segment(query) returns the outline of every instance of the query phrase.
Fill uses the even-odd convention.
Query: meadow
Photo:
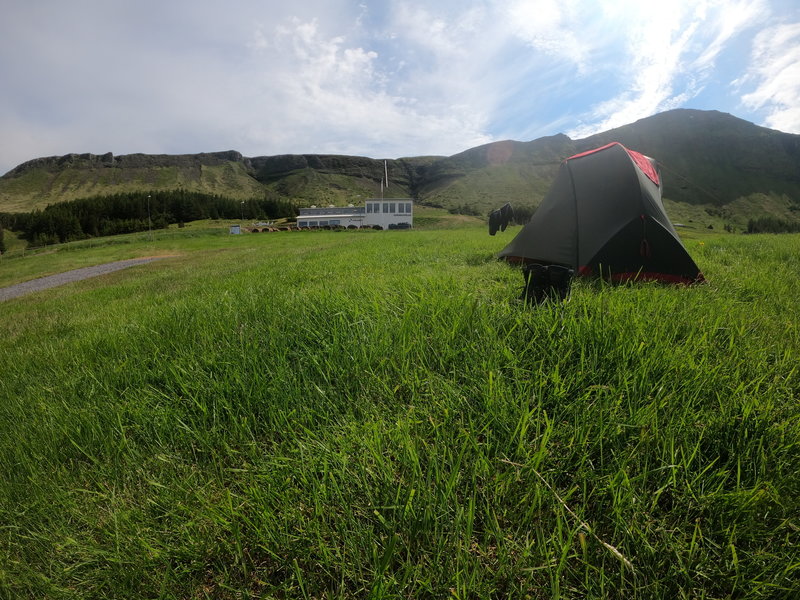
[[[576,281],[568,302],[531,308],[518,301],[523,276],[494,257],[518,228],[490,237],[483,226],[436,230],[226,235],[223,230],[187,228],[70,244],[0,262],[1,286],[47,273],[135,256],[170,255],[168,259],[0,303],[0,598],[800,598],[800,393],[798,316],[800,235],[696,235],[685,242],[709,283],[692,287]]]

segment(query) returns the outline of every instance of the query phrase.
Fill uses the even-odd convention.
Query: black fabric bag
[[[536,263],[532,263],[524,266],[523,273],[525,284],[521,298],[527,303],[541,304],[547,301],[565,301],[569,294],[574,271],[570,268],[558,265],[544,265]]]

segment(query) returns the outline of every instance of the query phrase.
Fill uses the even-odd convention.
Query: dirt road
[[[6,287],[0,289],[0,302],[42,290],[93,277],[168,257],[150,257],[119,261],[77,269],[49,276],[39,278]]]

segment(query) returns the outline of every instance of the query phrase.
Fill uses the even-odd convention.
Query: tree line
[[[52,204],[43,209],[25,213],[0,213],[0,227],[20,232],[30,246],[40,246],[89,238],[165,228],[169,225],[204,219],[272,219],[293,217],[298,214],[297,207],[290,201],[266,197],[249,199],[244,201],[206,193],[181,190],[134,192],[98,196]]]
[[[754,219],[749,219],[747,227],[747,233],[795,233],[800,232],[800,223],[790,221],[774,217],[767,216]]]

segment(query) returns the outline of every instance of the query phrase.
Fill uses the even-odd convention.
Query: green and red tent
[[[683,245],[665,212],[662,202],[661,178],[654,160],[615,142],[605,146],[569,157],[563,161],[554,183],[530,221],[500,253],[500,257],[512,263],[558,265],[570,268],[578,275],[599,275],[616,281],[634,279],[687,283],[703,281],[703,276]]]

